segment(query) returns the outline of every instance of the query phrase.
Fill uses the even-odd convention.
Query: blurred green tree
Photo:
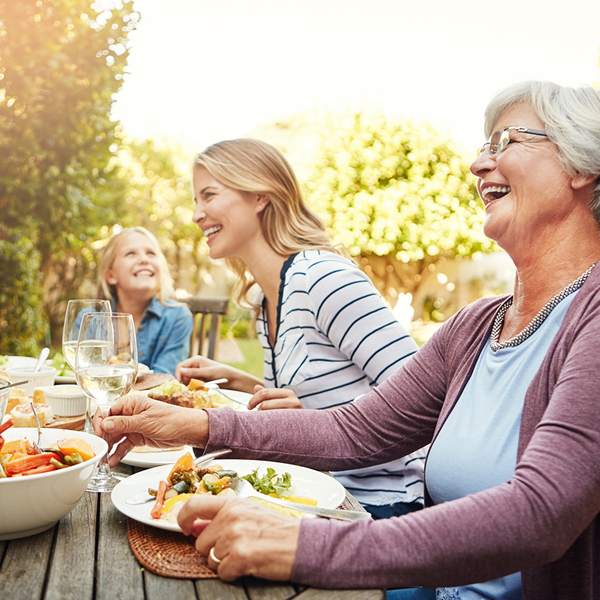
[[[76,290],[87,275],[94,256],[87,248],[88,238],[94,238],[102,225],[115,220],[122,181],[117,175],[119,169],[109,162],[119,146],[119,125],[109,117],[114,95],[120,88],[129,48],[128,34],[136,25],[139,17],[127,0],[91,4],[86,0],[0,0],[0,195],[0,216],[5,229],[29,232],[44,280],[43,300],[50,325],[62,320],[63,300]],[[43,339],[44,329],[31,322],[20,334],[38,343]],[[4,257],[21,255],[8,249],[0,259],[0,270],[5,270]],[[35,295],[28,296],[23,288],[21,300],[28,305],[35,302]],[[3,281],[9,290],[19,290],[15,278]],[[29,254],[22,266],[24,273],[32,266]],[[11,244],[12,236],[7,236],[4,244]],[[8,351],[2,344],[0,353]]]
[[[478,197],[474,178],[469,170],[469,161],[453,142],[427,123],[386,115],[372,109],[371,111],[302,114],[258,132],[264,134],[286,150],[297,169],[308,201],[324,219],[328,230],[335,241],[344,245],[372,278],[379,290],[392,304],[399,293],[415,293],[428,271],[435,270],[437,264],[449,258],[468,257],[474,253],[492,251],[495,247],[482,231],[484,212]],[[293,138],[299,127],[311,133],[294,142]]]

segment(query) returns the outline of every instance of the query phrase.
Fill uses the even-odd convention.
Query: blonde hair
[[[161,303],[166,305],[166,300],[174,295],[173,282],[167,261],[156,237],[148,230],[140,226],[130,228],[126,228],[111,237],[103,252],[99,267],[98,278],[98,297],[110,300],[116,303],[118,300],[117,290],[115,285],[108,284],[106,278],[107,272],[111,269],[115,259],[119,242],[126,236],[133,233],[140,233],[147,237],[153,247],[158,259],[160,269],[159,276],[159,284],[156,296]]]
[[[263,194],[270,200],[259,214],[261,230],[269,246],[279,255],[286,256],[305,250],[316,249],[347,255],[344,249],[334,245],[327,233],[320,217],[310,209],[304,201],[300,187],[292,168],[281,152],[269,144],[256,139],[235,139],[220,142],[210,146],[195,158],[195,167],[202,166],[216,179],[224,185],[239,191]],[[249,291],[255,281],[240,258],[227,258],[226,262],[238,277],[236,299],[238,303],[245,302],[251,304],[247,297]]]

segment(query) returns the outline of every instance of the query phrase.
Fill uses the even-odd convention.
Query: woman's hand
[[[186,444],[204,448],[208,439],[208,416],[205,411],[174,406],[142,396],[126,396],[110,408],[110,416],[102,418],[100,411],[96,412],[93,421],[95,433],[106,440],[110,448],[121,441],[109,461],[110,467],[115,466],[133,447],[146,445],[159,448],[180,446]]]
[[[258,410],[283,409],[291,408],[294,409],[302,409],[303,407],[295,393],[290,390],[282,388],[266,388],[261,385],[255,385],[254,390],[255,393],[248,403],[248,409],[251,410],[258,406]]]
[[[206,382],[224,378],[228,380],[228,385],[222,385],[223,389],[229,389],[252,393],[255,385],[264,383],[261,380],[243,371],[203,357],[198,355],[189,358],[177,365],[175,372],[176,378],[186,386],[192,378],[202,380]]]
[[[208,556],[211,549],[220,563],[215,563],[209,556],[208,563],[210,568],[217,570],[220,578],[226,581],[232,581],[242,576],[249,575],[273,580],[286,581],[290,579],[297,549],[301,519],[288,516],[249,500],[208,495],[194,496],[185,503],[178,516],[178,522],[184,534],[197,536],[196,548],[203,556]]]

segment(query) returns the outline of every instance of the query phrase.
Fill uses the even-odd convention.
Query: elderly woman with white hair
[[[323,520],[296,520],[238,499],[196,497],[189,501],[178,516],[183,531],[197,536],[196,547],[226,581],[247,574],[332,588],[424,586],[437,589],[437,599],[600,599],[600,521],[600,420],[598,416],[600,333],[600,213],[600,92],[588,87],[573,89],[542,82],[529,82],[506,88],[493,99],[486,112],[485,131],[489,139],[471,166],[486,210],[485,233],[507,251],[517,267],[514,294],[479,300],[452,317],[407,364],[361,400],[334,411],[271,411],[243,414],[232,411],[186,411],[135,399],[120,402],[101,426],[115,442],[126,436],[111,462],[137,444],[167,445],[184,442],[211,450],[227,446],[237,456],[292,462],[320,469],[351,469],[389,460],[431,443],[426,469],[427,508],[418,512],[386,520],[349,523]]]

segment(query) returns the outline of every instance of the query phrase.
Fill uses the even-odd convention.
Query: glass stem
[[[86,399],[86,407],[85,418],[84,431],[90,434],[94,434],[94,431],[92,421],[92,417],[90,413],[91,407],[91,401],[89,395]]]

